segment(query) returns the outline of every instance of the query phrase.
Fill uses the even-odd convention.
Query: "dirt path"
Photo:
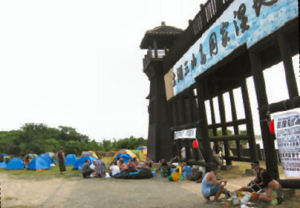
[[[46,180],[20,179],[14,179],[10,178],[5,174],[0,174],[1,188],[2,191],[1,195],[3,207],[48,207],[63,208],[61,207],[72,208],[98,207],[105,208],[117,207],[128,208],[156,208],[160,207],[165,208],[188,207],[216,207],[205,201],[201,194],[200,189],[201,185],[191,181],[171,182],[164,178],[158,177],[152,179],[136,180],[108,179],[84,179],[80,178],[68,179],[50,179]],[[235,189],[241,182],[241,178],[231,180],[229,184],[229,189]],[[250,179],[242,178],[242,180],[248,181]]]

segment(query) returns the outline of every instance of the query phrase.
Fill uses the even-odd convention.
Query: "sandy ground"
[[[43,180],[25,179],[13,179],[6,174],[0,173],[1,189],[1,193],[2,207],[8,208],[11,207],[52,207],[56,208],[67,207],[73,208],[80,207],[82,208],[87,207],[116,208],[120,207],[125,208],[138,208],[142,207],[147,208],[175,208],[183,207],[187,208],[192,207],[216,207],[216,204],[208,203],[202,196],[200,190],[201,185],[191,181],[186,180],[178,182],[170,182],[166,179],[159,176],[151,179],[135,180],[112,179],[102,178],[84,179],[77,177],[70,179],[66,179],[60,178]],[[227,189],[234,190],[240,185],[246,184],[250,177],[243,177],[236,179],[230,179]]]

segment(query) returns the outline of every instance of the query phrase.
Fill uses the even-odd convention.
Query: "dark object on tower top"
[[[152,48],[153,44],[153,41],[156,40],[158,49],[171,48],[171,47],[173,44],[174,40],[175,40],[182,34],[183,30],[175,27],[169,26],[166,25],[164,21],[163,23],[162,21],[161,26],[159,26],[147,31],[146,32],[143,39],[142,40],[140,46],[141,49],[148,49],[150,45]]]

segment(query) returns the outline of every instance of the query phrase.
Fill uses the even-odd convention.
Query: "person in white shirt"
[[[116,161],[114,161],[112,166],[110,166],[110,175],[113,176],[119,173],[120,171],[119,167],[118,166]]]

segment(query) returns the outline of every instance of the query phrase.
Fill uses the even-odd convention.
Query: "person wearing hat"
[[[251,163],[251,169],[252,169],[256,172],[256,176],[255,179],[251,180],[249,184],[246,186],[244,186],[234,191],[237,192],[242,191],[255,192],[260,191],[264,186],[262,178],[262,173],[264,170],[265,169],[261,168],[258,161],[256,161]]]

